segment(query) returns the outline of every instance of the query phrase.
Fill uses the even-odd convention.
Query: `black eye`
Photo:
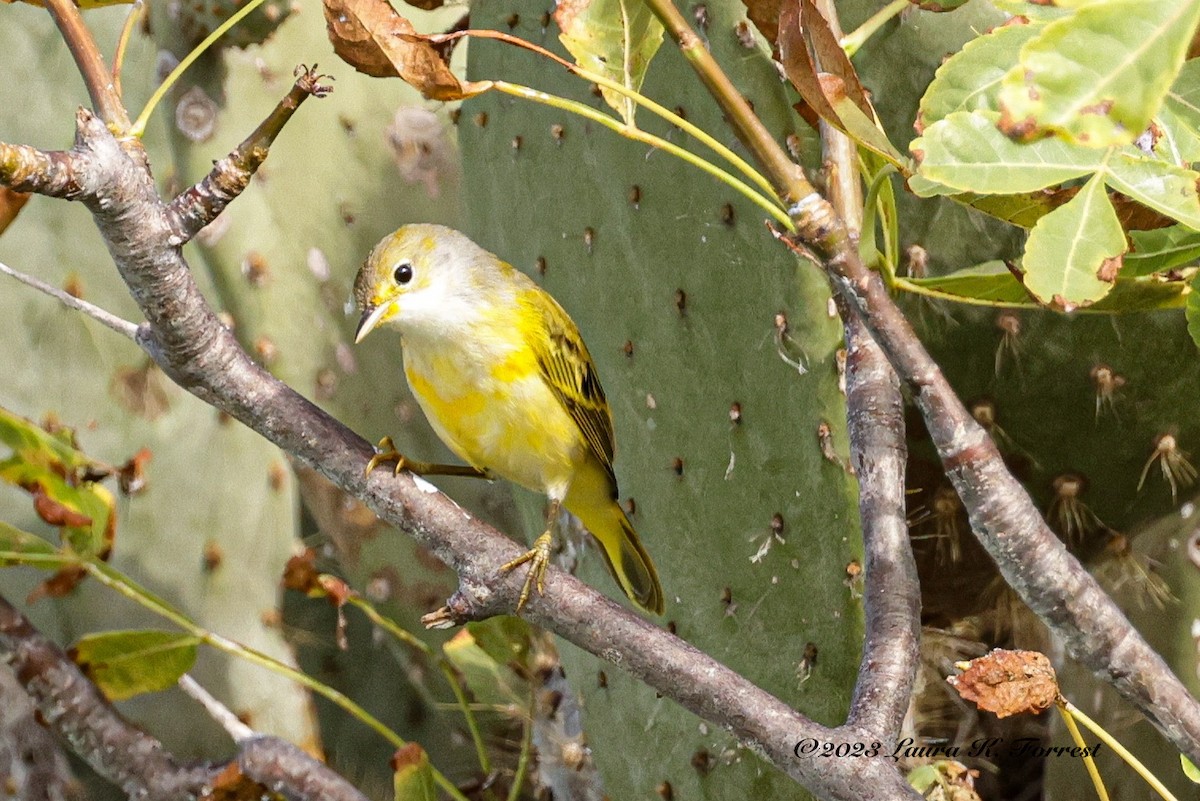
[[[413,276],[413,268],[411,264],[407,262],[402,262],[396,266],[394,273],[394,279],[396,283],[401,285],[406,284],[412,280]]]

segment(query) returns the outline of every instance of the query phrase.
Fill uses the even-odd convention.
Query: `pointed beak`
[[[369,307],[364,311],[357,327],[355,337],[355,344],[360,343],[373,329],[377,327],[385,315],[391,304],[387,303],[383,303],[377,306]]]

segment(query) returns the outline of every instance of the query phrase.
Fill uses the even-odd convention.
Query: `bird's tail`
[[[607,567],[629,598],[644,610],[661,615],[664,610],[663,591],[654,565],[624,511],[615,503],[597,515],[580,518],[583,523],[601,545]]]

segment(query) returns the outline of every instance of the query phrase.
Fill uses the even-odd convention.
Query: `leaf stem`
[[[484,29],[470,29],[443,36],[429,37],[433,41],[447,40],[463,36],[492,39],[526,49],[552,60],[579,77],[628,98],[638,105],[687,133],[722,157],[773,198],[776,192],[770,181],[751,165],[698,126],[637,91],[598,73],[593,72],[560,57],[550,51],[535,44],[503,32]]]
[[[101,120],[116,134],[123,134],[129,127],[129,119],[93,36],[83,21],[80,11],[71,0],[45,0],[45,6],[51,15],[63,38],[85,83],[95,111]]]
[[[145,7],[144,0],[135,0],[128,14],[122,29],[115,51],[111,73],[114,90],[118,98],[123,99],[123,91],[121,81],[121,72],[127,48],[134,26],[140,18]]]
[[[764,196],[734,176],[691,152],[662,138],[628,125],[585,104],[524,86],[503,81],[494,81],[494,88],[505,93],[574,113],[597,122],[632,140],[641,142],[663,150],[715,177],[759,206],[788,230],[793,230],[793,223],[786,213],[772,200]]]
[[[241,20],[260,6],[266,0],[251,0],[226,20],[181,60],[175,68],[156,89],[130,131],[133,136],[141,137],[153,111],[166,94],[188,68],[223,35]]]
[[[1080,722],[1115,752],[1166,801],[1178,801],[1175,797],[1154,774],[1118,741],[1114,738],[1102,727],[1066,699],[1061,699],[1059,706],[1062,711]]]
[[[1087,749],[1087,746],[1074,719],[1064,705],[1066,700],[1061,698],[1056,706],[1073,740],[1079,748]],[[1109,801],[1109,797],[1094,760],[1089,751],[1083,758],[1088,773],[1096,790],[1100,801]]]
[[[910,0],[894,0],[867,20],[853,32],[841,38],[840,43],[847,56],[851,57],[887,22],[911,5]]]
[[[721,68],[698,35],[693,31],[672,0],[644,0],[659,20],[706,87],[725,113],[728,120],[741,141],[765,170],[777,196],[789,207],[815,191],[799,166],[792,162]]]

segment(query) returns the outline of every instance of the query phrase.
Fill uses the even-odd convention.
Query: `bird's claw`
[[[406,457],[397,450],[390,436],[384,436],[375,448],[376,452],[366,466],[365,475],[369,475],[379,465],[388,462],[395,462],[394,474],[398,474],[409,467],[411,463]]]
[[[507,573],[528,562],[530,564],[515,611],[520,612],[530,596],[532,587],[536,584],[536,588],[539,595],[543,595],[545,574],[551,558],[552,550],[552,535],[551,531],[546,531],[534,543],[532,548],[524,554],[502,566],[499,570],[503,573]]]

